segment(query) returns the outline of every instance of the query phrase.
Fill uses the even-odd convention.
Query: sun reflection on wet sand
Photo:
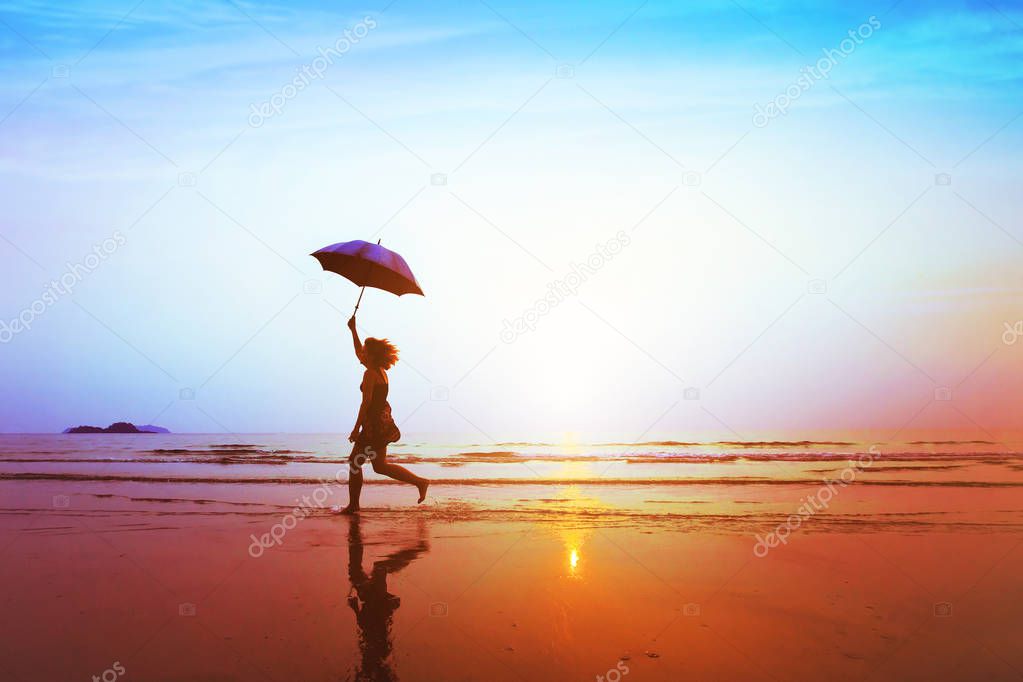
[[[582,551],[590,531],[589,529],[573,528],[563,528],[558,533],[565,551],[564,558],[564,575],[569,578],[582,579],[584,565]]]

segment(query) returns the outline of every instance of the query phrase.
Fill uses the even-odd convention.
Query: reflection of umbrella
[[[334,244],[310,254],[319,261],[324,270],[340,274],[362,288],[355,309],[357,311],[366,286],[386,290],[399,296],[410,293],[424,295],[414,276],[406,262],[400,255],[377,244],[372,244],[359,240]]]

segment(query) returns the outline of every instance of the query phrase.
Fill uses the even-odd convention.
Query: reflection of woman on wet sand
[[[396,551],[375,562],[369,575],[363,569],[363,543],[361,531],[361,521],[357,515],[350,520],[348,543],[349,551],[348,575],[351,586],[348,602],[355,613],[358,628],[361,660],[355,676],[356,680],[388,681],[398,680],[387,659],[392,651],[391,632],[392,618],[400,603],[399,597],[388,592],[387,585],[387,576],[403,569],[422,554],[429,550],[424,525],[420,519],[417,541],[410,547]]]
[[[419,492],[419,504],[425,500],[429,481],[414,474],[403,467],[386,461],[386,447],[400,438],[400,432],[393,419],[387,399],[389,384],[386,371],[397,362],[398,352],[394,345],[385,339],[367,338],[364,344],[360,341],[354,316],[347,322],[353,339],[356,356],[366,368],[361,384],[362,400],[357,420],[349,439],[355,444],[349,459],[349,503],[340,513],[351,514],[359,511],[363,477],[361,465],[370,460],[374,471],[399,481],[415,485]]]

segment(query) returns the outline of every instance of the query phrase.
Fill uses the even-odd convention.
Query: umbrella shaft
[[[360,295],[359,296],[353,312],[353,316],[356,313],[359,308],[366,287],[364,286],[363,286],[360,291]]]

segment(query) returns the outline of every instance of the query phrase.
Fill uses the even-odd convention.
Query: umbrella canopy
[[[424,295],[412,272],[405,260],[398,254],[377,244],[373,244],[359,240],[332,244],[311,254],[320,262],[324,270],[340,274],[359,286],[378,288],[398,295],[411,294]]]

